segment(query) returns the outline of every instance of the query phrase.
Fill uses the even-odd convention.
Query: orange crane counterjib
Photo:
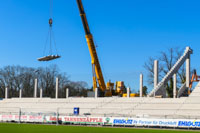
[[[99,86],[100,89],[104,92],[106,89],[106,87],[103,76],[100,65],[96,50],[94,43],[93,37],[91,33],[90,32],[89,26],[86,18],[86,13],[85,15],[84,9],[82,3],[82,1],[81,0],[77,0],[77,2],[81,18],[85,32],[85,35],[89,50],[92,62],[92,65],[94,65],[94,68],[95,74],[93,74],[93,86],[95,90],[97,86],[96,83],[96,81],[98,82]],[[95,78],[96,80],[94,80]]]

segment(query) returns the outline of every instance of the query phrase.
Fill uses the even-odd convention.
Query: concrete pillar
[[[22,98],[22,89],[19,89],[19,98]]]
[[[98,96],[98,88],[96,88],[95,91],[95,98],[99,97]]]
[[[66,88],[66,98],[70,97],[69,96],[69,90],[70,89]]]
[[[154,89],[155,89],[158,83],[158,60],[155,60],[154,63]]]
[[[127,87],[127,98],[131,97],[130,96],[130,89],[131,88]]]
[[[9,98],[8,97],[8,88],[6,86],[5,91],[5,99]]]
[[[176,94],[177,84],[177,76],[175,72],[173,79],[174,77],[173,86],[173,98],[176,98]]]
[[[143,74],[140,74],[140,97],[144,96],[143,95]]]
[[[190,55],[188,53],[188,56],[186,60],[186,87],[189,88],[190,80]]]
[[[38,82],[36,77],[35,81],[34,92],[34,98],[37,98],[37,90]]]
[[[56,92],[55,97],[57,100],[58,96],[58,81],[59,83],[58,78],[57,76],[56,81]]]
[[[41,87],[40,89],[40,98],[44,97],[43,96],[43,91]]]

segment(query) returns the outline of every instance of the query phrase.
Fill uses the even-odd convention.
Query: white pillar
[[[22,89],[19,89],[19,98],[22,98]]]
[[[66,98],[70,97],[69,96],[69,90],[70,89],[66,88]]]
[[[144,96],[143,95],[143,74],[140,74],[140,97]]]
[[[41,87],[40,89],[40,98],[44,97],[43,96],[43,91]]]
[[[98,88],[96,88],[95,91],[95,98],[99,97],[98,96]]]
[[[58,76],[56,79],[56,92],[55,97],[57,100],[58,96]]]
[[[6,86],[5,91],[5,99],[9,98],[8,97],[8,88]]]
[[[127,87],[127,98],[131,97],[130,96],[130,89],[131,88]]]
[[[177,82],[177,76],[175,72],[174,76],[173,87],[173,98],[176,98],[176,94]]]
[[[158,60],[155,60],[154,63],[154,89],[155,89],[158,83]]]
[[[186,87],[188,87],[189,89],[190,79],[190,55],[188,53],[188,56],[186,60]]]
[[[37,77],[35,80],[34,93],[34,98],[37,98],[37,87],[38,83],[37,82]]]

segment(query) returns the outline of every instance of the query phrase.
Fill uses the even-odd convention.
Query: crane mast
[[[92,34],[91,33],[89,27],[84,10],[82,3],[82,1],[81,0],[77,0],[77,2],[81,18],[85,33],[85,36],[89,50],[91,58],[92,67],[93,75],[93,89],[95,90],[97,87],[97,82],[98,82],[99,87],[102,92],[105,92],[106,88],[106,87],[103,76],[100,65],[96,50]]]

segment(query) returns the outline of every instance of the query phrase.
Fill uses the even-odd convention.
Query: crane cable
[[[53,15],[53,0],[50,0],[50,4],[49,13],[51,19]]]
[[[57,50],[55,38],[53,30],[52,29],[53,21],[52,17],[53,19],[53,0],[50,0],[49,13],[49,29],[46,40],[45,45],[45,47],[43,53],[44,55],[45,53],[48,42],[49,39],[49,53],[51,56],[53,52],[52,48],[53,50],[53,43],[54,45],[56,54],[58,54],[58,51]]]
[[[50,19],[49,20],[49,24],[50,38],[50,54],[52,54],[52,30],[53,18],[52,20],[53,14],[53,0],[50,0],[50,6],[49,11],[50,15],[49,13],[50,17],[49,15]]]

